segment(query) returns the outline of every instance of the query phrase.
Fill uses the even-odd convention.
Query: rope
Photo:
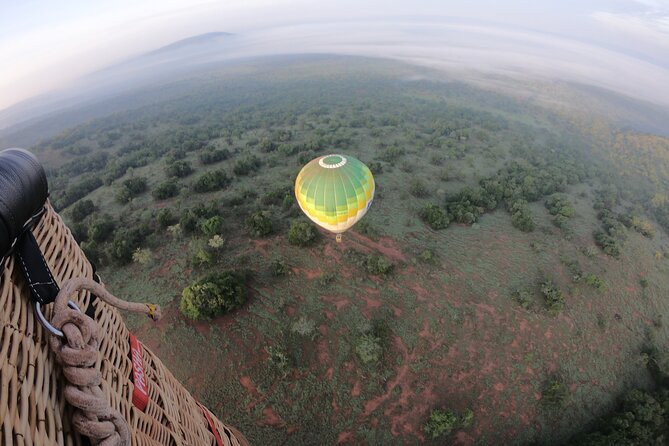
[[[75,408],[72,419],[75,429],[81,434],[89,438],[93,446],[130,446],[130,431],[126,421],[119,411],[111,407],[104,394],[101,387],[102,376],[99,370],[95,367],[98,359],[100,332],[98,325],[92,318],[68,306],[69,297],[81,290],[90,291],[106,303],[119,309],[147,314],[155,320],[160,318],[160,309],[156,305],[129,302],[116,298],[101,285],[88,278],[75,278],[65,281],[55,300],[51,324],[63,332],[64,338],[51,336],[49,342],[52,350],[63,369],[63,373],[67,381],[64,392],[65,400]]]

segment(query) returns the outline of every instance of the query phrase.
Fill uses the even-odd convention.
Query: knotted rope
[[[64,392],[65,400],[75,408],[72,420],[75,429],[82,435],[88,437],[94,446],[130,446],[130,431],[126,421],[119,411],[111,407],[101,388],[102,375],[95,366],[98,358],[100,330],[96,322],[86,315],[68,306],[69,297],[78,291],[86,290],[91,292],[104,302],[119,309],[147,314],[155,320],[161,317],[160,308],[155,305],[129,302],[119,299],[111,294],[101,285],[90,279],[82,278],[73,278],[63,283],[54,303],[51,325],[63,332],[64,337],[51,336],[49,342],[52,350],[63,369],[63,373],[67,381]]]

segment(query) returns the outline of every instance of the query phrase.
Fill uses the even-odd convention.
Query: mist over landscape
[[[58,8],[43,1],[0,4],[0,59],[9,62],[0,73],[0,149],[25,146],[46,166],[51,201],[109,290],[124,299],[160,303],[165,318],[157,323],[123,313],[129,328],[213,414],[258,445],[443,445],[589,445],[666,444],[669,439],[669,332],[664,324],[669,308],[669,5],[661,0],[534,2],[361,2],[255,1],[247,2],[74,2]],[[329,175],[319,187],[317,165]]]

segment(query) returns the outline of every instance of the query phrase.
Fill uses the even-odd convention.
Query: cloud
[[[631,3],[635,6],[634,10],[622,12],[608,11],[596,11],[590,15],[597,22],[615,30],[642,40],[648,44],[669,49],[669,1],[657,0],[631,0]]]
[[[59,88],[76,86],[81,76],[180,39],[217,30],[239,34],[222,59],[281,54],[330,53],[390,58],[450,70],[501,73],[522,78],[566,79],[593,84],[656,102],[669,103],[667,88],[669,84],[669,0],[630,0],[615,3],[618,10],[595,9],[589,2],[556,2],[548,4],[534,0],[510,0],[501,7],[493,0],[455,0],[447,5],[435,0],[415,0],[410,3],[349,0],[325,3],[307,0],[229,0],[225,2],[173,0],[138,2],[134,0],[101,0],[95,3],[73,0],[67,6],[77,14],[49,21],[50,8],[38,1],[45,9],[39,16],[45,26],[15,27],[11,33],[0,31],[0,58],[5,64],[0,73],[0,109],[34,95]],[[0,25],[4,19],[0,0]]]

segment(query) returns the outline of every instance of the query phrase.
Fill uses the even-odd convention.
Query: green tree
[[[96,208],[94,204],[91,200],[82,200],[75,203],[70,210],[70,214],[74,222],[79,222],[94,212]]]
[[[201,232],[205,235],[210,236],[210,237],[221,233],[223,225],[223,219],[219,216],[214,216],[207,219],[202,220],[198,223],[198,227]]]
[[[215,171],[210,171],[203,174],[195,181],[193,188],[196,192],[201,193],[216,191],[225,188],[231,183],[231,179],[224,170],[213,170]]]
[[[226,271],[222,273],[210,275],[194,283],[183,290],[180,309],[185,316],[192,319],[212,318],[239,308],[245,303],[247,296],[244,277],[239,273],[232,271]]]
[[[190,162],[181,160],[182,161],[175,161],[168,165],[165,170],[167,176],[170,177],[183,178],[189,175],[194,171]]]
[[[446,228],[450,223],[448,215],[445,210],[438,206],[434,204],[427,204],[422,210],[420,214],[421,219],[426,223],[433,229],[437,230]]]
[[[317,232],[311,224],[302,220],[292,220],[288,235],[288,239],[290,243],[299,246],[307,246],[313,244],[317,237]]]
[[[258,211],[247,218],[246,223],[246,227],[249,234],[253,237],[259,238],[260,237],[265,237],[273,232],[273,225],[272,220],[269,213],[265,211]]]
[[[178,183],[175,178],[170,178],[159,184],[157,188],[153,190],[152,194],[155,200],[164,200],[178,195],[179,191],[179,187]]]

